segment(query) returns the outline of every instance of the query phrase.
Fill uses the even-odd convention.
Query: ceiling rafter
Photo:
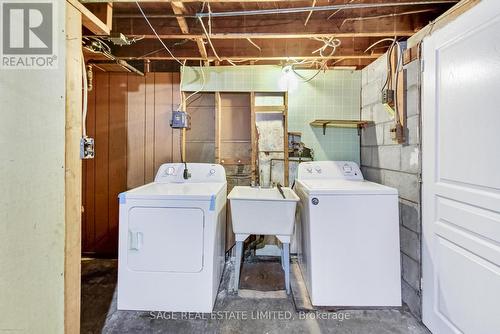
[[[416,33],[412,30],[407,30],[403,31],[393,31],[350,33],[338,33],[334,34],[328,33],[290,33],[286,34],[276,33],[221,33],[210,34],[210,38],[215,40],[236,39],[304,39],[328,37],[345,38],[357,38],[397,36],[398,37],[409,37]],[[159,34],[160,38],[165,39],[187,39],[194,40],[205,37],[201,34]],[[156,39],[155,35],[126,34],[130,37],[142,37],[145,39]]]
[[[172,1],[171,6],[174,14],[178,15],[182,15],[186,13],[186,9],[182,1]],[[203,40],[202,35],[194,38],[196,42],[200,55],[205,59],[209,58],[208,57],[207,51]],[[187,22],[185,18],[181,16],[177,16],[176,18],[178,22],[180,28],[183,35],[189,34],[189,27]]]

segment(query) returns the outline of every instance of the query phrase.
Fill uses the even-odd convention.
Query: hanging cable
[[[186,98],[184,102],[186,105],[187,108],[187,101],[193,96],[197,94],[202,91],[203,91],[206,82],[205,75],[203,68],[204,67],[202,62],[200,59],[200,69],[202,77],[202,86],[196,91],[192,93]]]
[[[142,8],[139,3],[140,2],[135,1],[136,4],[139,10],[152,31],[165,49],[175,61],[176,61],[181,65],[183,65],[181,61],[175,57],[168,47],[167,47],[158,34],[154,28],[145,14]]]
[[[83,50],[81,54],[82,58],[82,67],[83,89],[83,93],[82,114],[82,127],[83,137],[87,137],[86,125],[86,121],[88,105],[88,85],[87,74],[85,64],[85,60],[83,52]]]
[[[252,40],[251,38],[246,38],[247,41],[254,46],[260,51],[262,51],[261,47],[253,41]]]
[[[215,56],[216,56],[217,60],[221,61],[221,59],[217,53],[214,47],[211,39],[208,32],[207,31],[203,22],[202,18],[200,17],[198,17],[199,21],[201,24],[203,30],[206,36],[210,46],[211,46],[212,50],[213,51]]]
[[[384,90],[387,86],[390,90],[392,86],[392,74],[391,76],[392,68],[392,63],[391,59],[393,50],[395,45],[396,45],[396,38],[394,38],[393,42],[389,48],[387,52],[387,72],[386,79],[383,86],[382,87],[381,91],[385,91]]]

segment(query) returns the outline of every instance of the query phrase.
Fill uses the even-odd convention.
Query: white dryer
[[[225,244],[225,223],[227,186],[224,168],[220,165],[187,163],[191,178],[183,179],[184,164],[163,164],[159,169],[154,182],[120,194],[119,229],[118,298],[117,306],[119,310],[138,310],[184,312],[212,312],[224,266]]]
[[[299,264],[313,305],[320,306],[343,306],[354,307],[401,306],[400,256],[398,194],[397,189],[364,180],[357,163],[345,161],[316,161],[301,163],[299,167],[295,190],[301,200],[299,205],[301,218],[297,226],[299,244],[298,249]]]

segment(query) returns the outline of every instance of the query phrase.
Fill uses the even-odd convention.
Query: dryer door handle
[[[143,242],[143,233],[141,232],[133,231],[129,231],[129,249],[131,250],[135,250],[139,251],[142,246]]]

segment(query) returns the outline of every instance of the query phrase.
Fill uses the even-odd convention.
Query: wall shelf
[[[323,135],[327,134],[326,133],[326,127],[349,128],[358,129],[359,132],[362,128],[365,128],[368,124],[372,123],[371,121],[355,120],[315,120],[311,122],[310,121],[310,125],[314,127],[322,127],[323,129]]]

